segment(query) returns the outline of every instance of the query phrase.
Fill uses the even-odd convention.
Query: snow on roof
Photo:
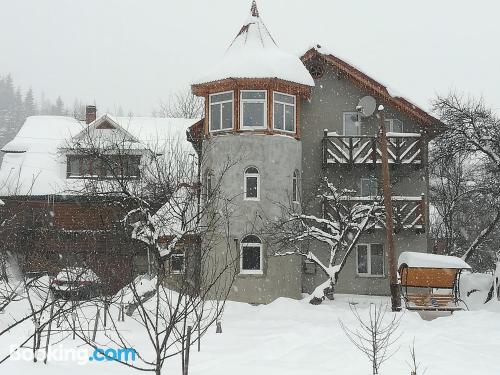
[[[0,169],[0,195],[43,195],[64,193],[67,188],[66,169],[66,159],[61,151],[71,145],[71,139],[78,137],[84,129],[107,120],[114,124],[119,124],[119,130],[123,130],[137,141],[140,147],[155,150],[164,149],[174,143],[179,144],[183,151],[191,151],[191,146],[186,137],[186,130],[198,119],[159,118],[137,117],[116,117],[106,114],[101,116],[89,125],[70,117],[56,116],[34,116],[27,119],[14,139],[1,149],[5,153]],[[117,131],[112,129],[104,131]]]
[[[463,269],[469,269],[471,268],[465,261],[460,258],[454,256],[450,256],[433,254],[414,252],[404,252],[399,256],[398,263],[398,268],[405,264],[411,268],[440,268]]]
[[[281,50],[271,35],[260,17],[254,0],[250,14],[243,26],[225,53],[221,61],[205,75],[196,80],[193,84],[201,84],[231,78],[276,78],[309,86],[314,86],[314,81],[298,56]]]

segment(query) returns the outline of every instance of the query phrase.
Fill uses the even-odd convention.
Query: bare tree
[[[500,221],[500,130],[500,120],[492,110],[485,105],[482,99],[477,100],[452,93],[446,97],[438,97],[434,103],[434,109],[445,125],[443,133],[438,136],[431,152],[431,199],[437,213],[432,230],[437,238],[445,238],[447,252],[461,256],[467,261],[471,261],[481,270],[493,269],[495,245],[500,235],[498,225]]]
[[[68,147],[67,152],[77,155],[95,166],[94,178],[86,179],[74,185],[74,192],[84,196],[99,197],[107,203],[121,208],[120,224],[139,247],[145,245],[152,262],[150,274],[134,280],[117,295],[105,301],[97,301],[95,308],[101,311],[110,306],[104,314],[110,325],[101,336],[90,328],[99,324],[98,314],[90,318],[83,307],[77,315],[75,322],[68,322],[77,336],[94,348],[105,347],[110,343],[122,349],[137,347],[138,362],[118,361],[130,367],[159,374],[169,359],[180,354],[186,367],[184,357],[190,345],[200,341],[204,333],[219,320],[236,273],[237,263],[231,256],[229,234],[225,232],[231,216],[230,200],[221,193],[221,182],[226,172],[232,165],[231,161],[220,167],[219,173],[213,176],[210,187],[201,187],[197,161],[192,152],[185,149],[181,140],[158,140],[157,144],[139,145],[129,140],[127,134],[114,134],[102,139],[90,130]],[[139,328],[132,333],[122,329],[126,314]],[[150,345],[143,350],[133,344],[137,337],[142,335]],[[180,255],[184,260],[184,266],[173,271],[173,266]],[[226,244],[228,251],[218,253],[214,251],[215,245]],[[199,199],[200,194],[204,195],[202,205]]]
[[[423,370],[423,372],[418,372],[421,367],[421,363],[417,361],[417,358],[415,348],[415,341],[414,339],[412,345],[409,349],[411,358],[410,362],[407,362],[411,370],[411,375],[416,375],[420,374],[421,375],[425,374],[426,370]]]
[[[374,375],[379,373],[381,365],[389,359],[399,348],[393,350],[393,346],[402,335],[396,335],[402,316],[393,314],[391,318],[387,318],[388,309],[387,305],[380,304],[376,305],[372,303],[369,308],[367,318],[362,317],[355,305],[350,304],[351,311],[359,324],[358,328],[351,328],[347,326],[340,320],[340,325],[350,341],[368,358],[372,365],[372,370]]]
[[[204,111],[204,99],[194,95],[188,90],[186,91],[180,91],[170,96],[167,102],[161,102],[159,110],[155,111],[154,115],[159,117],[182,118],[199,118],[203,117]]]
[[[320,185],[318,194],[316,198],[320,203],[323,211],[321,216],[305,213],[296,212],[294,208],[284,208],[284,214],[270,225],[273,241],[276,246],[275,256],[299,255],[316,264],[324,273],[329,278],[315,289],[311,303],[318,304],[325,298],[325,294],[332,294],[339,275],[352,251],[355,247],[362,233],[373,225],[376,216],[381,214],[382,203],[377,201],[369,203],[355,201],[352,197],[355,192],[347,189],[340,189],[325,179]],[[314,240],[327,245],[329,249],[329,259],[325,262],[317,257],[313,252],[301,244],[308,240]]]

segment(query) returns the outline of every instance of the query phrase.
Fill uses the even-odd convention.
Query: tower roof
[[[219,62],[205,75],[193,83],[197,85],[232,78],[276,78],[309,86],[314,86],[314,81],[299,57],[281,50],[271,35],[261,18],[255,1],[253,0],[249,16]]]

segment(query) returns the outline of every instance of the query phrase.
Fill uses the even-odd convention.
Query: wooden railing
[[[404,230],[414,230],[419,233],[425,232],[426,208],[426,200],[424,195],[419,197],[393,196],[392,197],[394,232],[398,233]],[[385,213],[382,197],[346,197],[337,202],[333,203],[326,200],[323,203],[323,213],[324,217],[332,221],[336,221],[352,212],[353,205],[358,204],[362,204],[371,205],[378,202],[378,206],[366,229],[380,229],[385,228]]]
[[[380,138],[373,136],[346,136],[325,130],[323,141],[323,166],[325,167],[330,164],[367,165],[376,165],[381,163]],[[412,133],[408,134],[404,133],[398,134],[394,133],[390,133],[387,137],[389,163],[397,165],[403,164],[416,165],[418,166],[422,164],[422,144],[420,134]]]

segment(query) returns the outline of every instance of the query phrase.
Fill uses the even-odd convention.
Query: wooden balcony
[[[323,167],[334,164],[344,164],[352,166],[357,165],[370,165],[375,166],[381,162],[380,138],[373,136],[346,136],[325,130],[323,141]],[[422,144],[420,134],[412,133],[389,133],[387,138],[388,146],[388,154],[389,164],[396,165],[411,165],[420,166],[422,163]]]
[[[394,232],[398,233],[404,230],[413,230],[418,233],[425,233],[426,207],[426,200],[424,195],[419,197],[397,196],[392,197]],[[365,204],[370,205],[377,201],[379,206],[375,212],[373,217],[368,225],[368,229],[381,229],[386,227],[385,222],[385,211],[382,197],[345,197],[340,200],[341,204],[333,204],[325,200],[323,203],[323,215],[330,220],[335,221],[351,212],[351,209],[354,204]]]

